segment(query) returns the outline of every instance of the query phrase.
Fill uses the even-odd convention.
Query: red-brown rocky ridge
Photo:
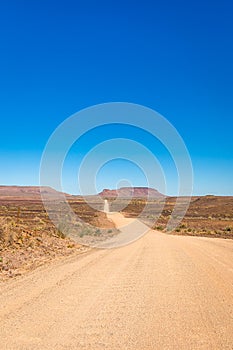
[[[165,196],[158,191],[152,188],[144,187],[123,187],[116,190],[105,189],[100,193],[99,194],[100,196],[106,198],[113,197],[130,198],[128,197],[142,198],[146,198],[144,197],[151,198],[162,198]]]

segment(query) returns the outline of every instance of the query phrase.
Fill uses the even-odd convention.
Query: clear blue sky
[[[154,109],[166,117],[177,129],[185,141],[193,161],[194,173],[194,194],[211,194],[233,195],[233,25],[233,4],[231,0],[207,1],[95,1],[7,0],[0,3],[0,99],[1,131],[0,184],[35,185],[39,183],[38,176],[40,157],[46,142],[53,130],[66,118],[81,109],[99,103],[115,101],[131,102],[147,106]],[[106,171],[105,186],[102,178],[97,186],[102,187],[114,186],[107,174],[111,174],[110,163]],[[132,177],[133,185],[144,185],[143,176],[137,175],[138,169]],[[118,168],[119,178],[124,177],[125,165],[123,161],[122,167],[118,164],[112,170]],[[66,190],[72,192],[76,187],[67,181]],[[168,185],[168,194],[172,194],[174,189]],[[145,144],[149,144],[149,136],[144,136]]]

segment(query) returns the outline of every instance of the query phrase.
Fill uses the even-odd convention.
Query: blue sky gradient
[[[206,194],[233,195],[233,47],[232,43],[233,31],[233,4],[231,0],[215,1],[116,1],[50,1],[9,0],[0,3],[0,45],[1,49],[0,82],[1,147],[0,164],[0,184],[39,185],[39,170],[40,158],[47,140],[56,127],[65,119],[79,110],[99,103],[119,101],[130,102],[147,106],[159,112],[173,124],[183,138],[191,155],[194,171],[194,194]],[[163,164],[168,180],[167,194],[174,194],[173,173],[163,149],[156,140],[151,140],[149,135],[144,135],[134,131],[131,136],[150,148]],[[66,178],[64,190],[74,193],[76,188],[73,166],[69,166],[69,159],[65,170]],[[109,177],[111,164],[98,177],[98,190],[102,187],[114,187],[116,180]],[[109,138],[129,134],[130,130],[122,129],[117,131],[113,129],[95,135],[93,145],[106,134]],[[76,156],[84,155],[94,137],[89,136],[79,144],[73,146],[77,148]],[[132,169],[130,173],[131,180],[134,184],[143,185],[143,176]],[[119,180],[124,176],[125,162],[112,167],[115,175],[118,168]]]

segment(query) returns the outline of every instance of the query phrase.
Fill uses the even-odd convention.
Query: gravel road
[[[233,349],[233,240],[227,240],[166,235],[155,231],[149,231],[146,235],[129,245],[114,249],[95,249],[81,255],[55,262],[40,268],[24,276],[0,285],[0,350],[25,350],[82,349],[91,350],[106,349],[111,350],[120,349],[124,350],[189,349],[207,350]]]

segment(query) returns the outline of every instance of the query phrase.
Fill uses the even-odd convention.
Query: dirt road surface
[[[104,202],[104,211],[105,213],[109,213],[109,204],[108,200],[105,199]]]
[[[133,218],[126,218],[120,213],[116,212],[107,213],[107,218],[114,222],[115,226],[118,228],[120,232],[112,237],[106,239],[106,240],[96,243],[94,247],[101,248],[114,248],[123,246],[133,242],[143,236],[147,232],[149,231],[149,227],[137,219]]]
[[[129,245],[114,249],[97,249],[76,257],[68,258],[37,269],[25,276],[0,285],[0,349],[19,350],[75,349],[96,350],[100,349],[117,350],[194,349],[219,349],[233,349],[233,240],[227,240],[167,235],[154,231],[149,231],[146,235]]]

